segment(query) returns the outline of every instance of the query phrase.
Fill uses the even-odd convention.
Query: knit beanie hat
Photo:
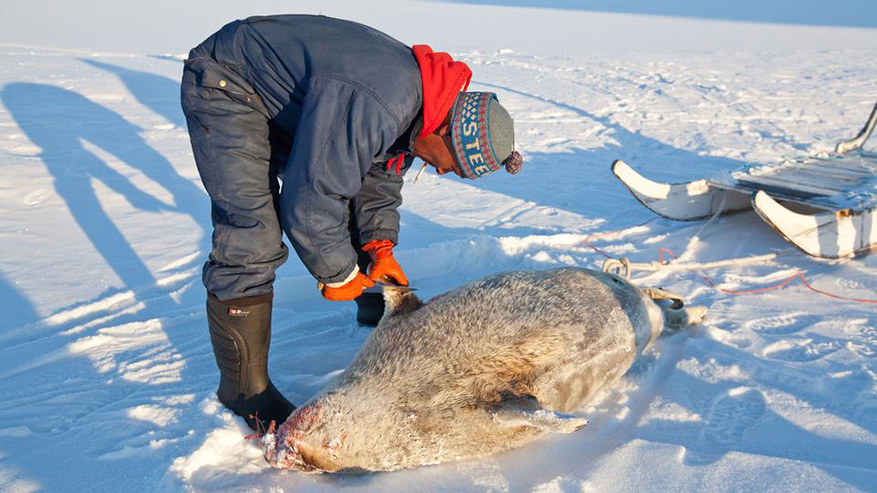
[[[510,115],[499,103],[495,93],[487,92],[460,92],[453,106],[451,120],[452,139],[456,165],[461,173],[468,178],[474,179],[495,171],[503,165],[509,173],[515,174],[519,172],[522,166],[522,159],[520,154],[514,150],[514,123]]]

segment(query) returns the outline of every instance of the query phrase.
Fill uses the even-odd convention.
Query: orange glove
[[[397,285],[408,286],[408,280],[398,263],[393,256],[392,250],[394,243],[389,240],[374,240],[361,247],[366,252],[371,256],[372,262],[369,268],[369,278],[373,281],[377,281],[383,278]]]
[[[354,279],[339,287],[331,287],[319,282],[318,286],[324,298],[331,301],[350,301],[356,298],[362,294],[363,290],[372,287],[375,283],[361,272],[358,272]]]

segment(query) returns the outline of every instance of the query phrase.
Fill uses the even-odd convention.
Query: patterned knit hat
[[[507,111],[499,104],[495,93],[485,92],[460,92],[452,109],[451,127],[456,166],[463,176],[474,179],[495,171],[503,165],[509,173],[515,174],[520,171],[522,164],[521,155],[514,150],[514,123]]]

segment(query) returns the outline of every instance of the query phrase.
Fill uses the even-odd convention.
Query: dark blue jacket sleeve
[[[395,173],[385,171],[386,163],[375,163],[363,179],[361,189],[352,202],[353,222],[356,228],[359,243],[363,245],[373,240],[389,239],[398,245],[398,238],[400,218],[398,208],[402,202],[401,190],[403,183],[403,178]]]
[[[362,190],[364,179],[370,189],[374,189],[367,174],[376,156],[386,151],[400,133],[401,121],[371,93],[349,81],[334,77],[317,77],[310,81],[289,160],[286,167],[281,197],[281,222],[297,253],[312,275],[323,283],[337,283],[348,279],[356,268],[356,254],[352,246],[348,227],[350,203]],[[387,223],[390,230],[398,230],[398,218]]]

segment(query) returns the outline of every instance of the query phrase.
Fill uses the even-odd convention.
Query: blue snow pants
[[[288,158],[292,138],[270,122],[263,104],[250,85],[233,66],[198,52],[197,47],[185,63],[181,91],[182,106],[186,118],[195,160],[202,181],[211,199],[211,214],[213,226],[212,251],[203,269],[203,281],[208,291],[222,300],[264,295],[271,292],[276,270],[289,256],[288,247],[283,242],[279,214],[279,188],[278,174]]]
[[[280,218],[280,179],[289,157],[294,137],[272,121],[262,101],[244,74],[246,69],[239,65],[233,49],[239,21],[226,26],[191,51],[184,65],[181,87],[181,101],[186,120],[197,169],[211,201],[211,214],[213,226],[212,250],[203,268],[203,282],[208,291],[223,301],[272,293],[276,269],[288,259],[289,249],[283,242]],[[356,241],[359,236],[352,215],[348,226],[360,269],[366,270],[371,260]]]

